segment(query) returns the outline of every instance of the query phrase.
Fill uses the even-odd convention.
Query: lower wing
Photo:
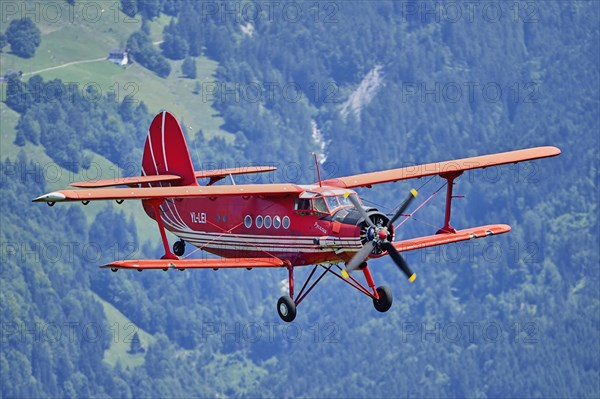
[[[284,265],[283,261],[277,258],[218,258],[214,259],[182,259],[178,260],[170,259],[154,259],[126,260],[116,261],[106,265],[101,266],[101,268],[110,268],[115,270],[122,269],[135,269],[139,270],[152,269],[177,269],[181,270],[188,269],[209,269],[232,268],[276,267],[280,267]]]
[[[511,227],[505,224],[496,224],[494,225],[490,225],[468,228],[454,232],[444,233],[410,239],[394,242],[393,245],[399,252],[403,252],[430,247],[470,240],[495,235],[506,233],[510,231]]]

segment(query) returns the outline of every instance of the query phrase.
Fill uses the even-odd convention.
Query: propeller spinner
[[[383,251],[387,251],[394,262],[407,277],[411,283],[415,280],[416,274],[412,272],[407,263],[390,241],[390,228],[393,224],[403,213],[418,194],[416,190],[412,189],[407,197],[401,204],[398,210],[388,222],[384,226],[380,223],[376,224],[374,222],[360,204],[357,198],[346,193],[345,195],[352,203],[355,208],[362,216],[367,224],[372,230],[372,234],[366,236],[371,237],[346,265],[346,270],[351,271],[360,267],[375,248],[381,249]],[[348,273],[341,273],[346,277]]]

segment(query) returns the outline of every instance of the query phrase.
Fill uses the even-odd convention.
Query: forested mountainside
[[[600,392],[600,267],[598,216],[600,5],[594,1],[437,2],[433,1],[220,2],[187,0],[120,1],[91,14],[100,2],[54,2],[61,18],[42,2],[3,2],[0,43],[3,86],[1,153],[0,387],[3,397],[502,397],[597,397]],[[310,183],[317,180],[311,152],[318,152],[324,178],[542,145],[560,146],[562,154],[557,158],[464,174],[457,183],[452,222],[458,228],[494,223],[509,223],[513,230],[507,235],[406,254],[419,278],[410,285],[388,259],[371,263],[375,279],[393,288],[394,307],[383,315],[374,310],[371,301],[328,278],[299,306],[297,319],[289,325],[280,321],[275,308],[286,270],[110,273],[96,266],[115,259],[160,256],[160,237],[138,206],[95,203],[45,206],[30,199],[80,178],[137,174],[145,135],[154,112],[178,109],[196,168],[272,163],[279,171],[261,179]],[[434,179],[390,184],[359,191],[364,201],[390,213],[412,187],[419,188],[421,202],[444,183]],[[397,233],[400,238],[433,233],[443,220],[443,197],[437,196]],[[111,46],[127,48],[133,64],[128,69],[85,61],[97,57],[78,43],[85,37],[107,53]],[[42,34],[39,45],[20,52],[18,36],[36,37],[35,28]],[[87,62],[50,71],[57,62]],[[191,109],[203,114],[204,123],[199,126]],[[23,16],[35,23],[12,24]],[[124,90],[123,75],[134,89]],[[309,272],[300,270],[296,279],[303,280]]]

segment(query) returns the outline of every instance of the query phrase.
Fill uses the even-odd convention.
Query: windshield
[[[346,194],[338,194],[342,190],[338,190],[338,193],[326,193],[324,195],[320,193],[309,193],[303,194],[304,198],[300,197],[295,200],[294,208],[299,214],[306,215],[314,214],[315,213],[332,214],[340,208],[350,207],[354,206]],[[360,201],[355,193],[349,194],[354,197],[360,205]]]
[[[330,211],[333,212],[336,208],[340,207],[340,205],[338,201],[338,198],[334,196],[329,196],[325,198]]]
[[[352,206],[352,203],[349,198],[343,195],[338,195],[337,198],[338,199],[341,206]],[[352,193],[351,196],[357,199],[359,199],[358,198],[355,193]],[[361,202],[359,201],[358,201],[359,203]]]
[[[315,197],[313,200],[313,206],[315,211],[322,213],[329,213],[323,197]]]

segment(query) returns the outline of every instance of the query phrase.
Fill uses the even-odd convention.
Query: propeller
[[[372,221],[367,213],[358,201],[357,197],[355,196],[350,195],[350,192],[345,192],[344,197],[348,198],[355,208],[358,211],[368,224],[369,226],[374,228],[376,227],[374,223]]]
[[[356,197],[347,192],[345,195],[361,215],[369,227],[373,229],[372,239],[366,242],[363,246],[346,265],[346,270],[351,271],[360,267],[375,248],[379,248],[384,251],[387,251],[394,262],[406,276],[410,283],[414,281],[416,277],[404,259],[389,240],[389,229],[393,224],[404,212],[418,193],[415,189],[412,189],[404,201],[400,204],[399,208],[385,226],[375,224],[361,205]],[[344,269],[342,275],[347,278],[347,273]]]
[[[406,199],[402,202],[398,210],[389,221],[386,227],[388,227],[388,228],[393,225],[397,219],[401,216],[408,207],[412,201],[413,199],[417,197],[418,193],[416,189],[411,189],[409,194]]]

